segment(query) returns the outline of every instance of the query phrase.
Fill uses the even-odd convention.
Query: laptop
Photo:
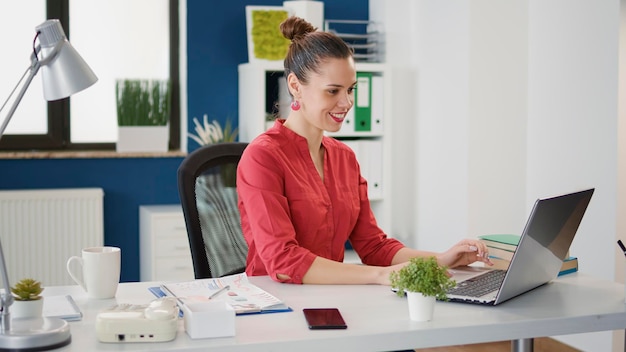
[[[453,278],[457,283],[456,287],[448,291],[448,297],[450,301],[457,302],[490,305],[496,305],[543,285],[556,278],[558,274],[595,189],[588,189],[583,191],[547,198],[538,199],[535,203],[523,231],[518,245],[507,270],[497,270],[486,267],[475,267],[471,266],[449,269]]]

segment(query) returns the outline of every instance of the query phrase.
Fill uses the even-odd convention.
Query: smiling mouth
[[[335,121],[339,123],[343,122],[347,114],[347,112],[342,112],[344,113],[329,113],[330,117]]]

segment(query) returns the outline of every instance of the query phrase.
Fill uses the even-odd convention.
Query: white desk
[[[478,306],[447,302],[437,302],[434,319],[430,322],[410,322],[405,300],[392,293],[388,287],[373,285],[353,286],[295,285],[274,283],[267,277],[251,277],[251,281],[280,298],[293,308],[294,312],[243,316],[236,317],[236,337],[192,340],[184,332],[181,319],[178,335],[174,341],[163,343],[141,343],[107,344],[98,342],[95,333],[95,316],[99,310],[117,303],[146,303],[155,298],[146,289],[155,283],[125,283],[120,285],[116,299],[96,301],[87,299],[78,286],[50,287],[43,291],[47,295],[70,293],[84,312],[83,321],[70,323],[72,343],[58,351],[251,351],[376,351],[431,347],[539,337],[598,331],[626,329],[626,309],[623,285],[580,274],[571,274],[496,307]],[[301,311],[304,307],[339,307],[347,323],[348,330],[309,331]]]

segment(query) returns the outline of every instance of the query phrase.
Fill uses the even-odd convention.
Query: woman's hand
[[[492,267],[493,263],[489,260],[487,247],[481,241],[472,239],[464,239],[459,242],[446,251],[436,256],[440,264],[451,268],[468,265],[478,261],[486,264]]]

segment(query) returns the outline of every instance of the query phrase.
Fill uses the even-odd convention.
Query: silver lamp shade
[[[97,77],[67,39],[59,20],[49,20],[36,27],[36,31],[39,32],[39,37],[42,58],[40,61],[42,73],[44,97],[47,101],[51,101],[65,98],[92,85],[97,81]]]

